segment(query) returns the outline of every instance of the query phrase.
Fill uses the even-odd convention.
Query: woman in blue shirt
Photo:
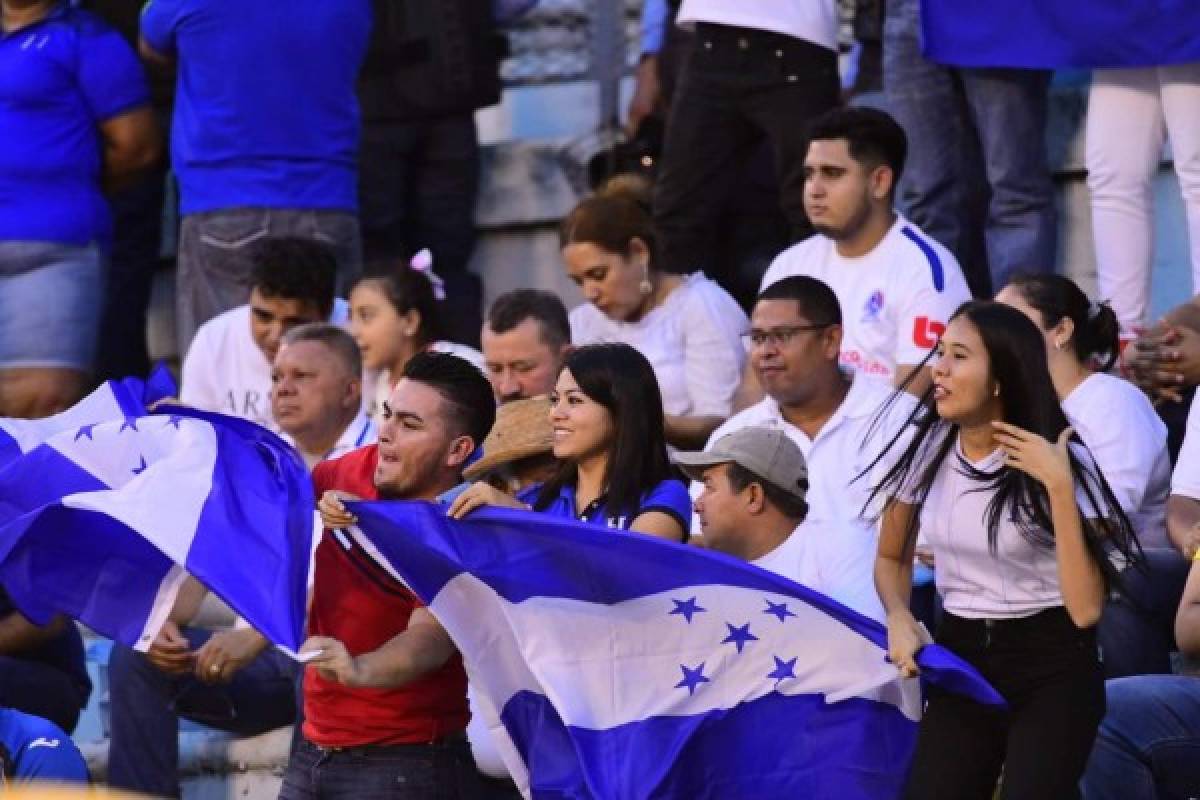
[[[0,1],[0,416],[39,417],[73,405],[82,394],[95,352],[103,292],[106,253],[111,237],[111,218],[104,194],[156,160],[160,147],[143,71],[130,46],[99,18],[62,0]]]
[[[691,504],[685,484],[672,476],[664,435],[661,397],[653,370],[645,357],[629,345],[608,343],[582,347],[568,355],[552,396],[551,422],[554,435],[553,454],[561,461],[557,473],[542,485],[528,488],[515,499],[484,483],[476,483],[455,500],[448,513],[458,519],[482,505],[532,508],[545,513],[587,521],[612,529],[637,531],[673,541],[683,541],[690,526]]]

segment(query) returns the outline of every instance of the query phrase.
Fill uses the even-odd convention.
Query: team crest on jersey
[[[884,308],[884,296],[881,290],[876,289],[868,298],[864,306],[861,321],[865,323],[878,322]]]

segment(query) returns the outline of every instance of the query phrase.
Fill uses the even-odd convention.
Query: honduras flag
[[[1200,61],[1200,3],[1195,0],[921,0],[925,55],[931,60],[949,65],[975,67],[1076,68],[1157,66]]]
[[[177,386],[169,371],[160,363],[146,380],[130,377],[119,381],[113,380],[107,381],[70,409],[48,418],[32,420],[0,418],[0,467],[27,453],[55,434],[63,431],[76,429],[81,425],[107,420],[146,415],[146,406],[177,395]]]
[[[187,572],[209,588],[272,642],[294,652],[302,641],[314,503],[309,478],[301,459],[278,437],[253,422],[174,407],[166,413],[89,422],[56,434],[0,469],[0,583],[27,617],[42,624],[61,612],[116,640],[145,651],[166,619]]]
[[[730,557],[636,534],[617,534],[569,520],[504,509],[483,509],[462,522],[447,519],[442,508],[418,503],[352,503],[360,525],[347,532],[428,605],[462,652],[478,704],[509,770],[527,796],[535,798],[821,798],[851,800],[898,797],[905,780],[922,703],[919,682],[899,678],[896,668],[885,660],[885,628],[804,587]],[[929,645],[920,658],[928,679],[989,704],[1003,702],[978,674],[947,651]]]

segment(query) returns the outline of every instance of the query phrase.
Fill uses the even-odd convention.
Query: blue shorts
[[[84,246],[48,242],[0,241],[0,369],[56,367],[90,371],[94,360],[103,301],[106,263],[102,250],[95,244]]]

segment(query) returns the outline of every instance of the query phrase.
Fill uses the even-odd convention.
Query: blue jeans
[[[295,681],[299,678],[299,666],[281,652],[270,648],[240,671],[228,685],[208,686],[189,676],[173,676],[159,671],[143,654],[118,644],[113,647],[109,668],[111,707],[111,737],[108,778],[110,786],[160,796],[179,796],[178,765],[178,718],[182,716],[204,725],[242,735],[255,735],[294,723],[297,717]],[[194,629],[183,630],[194,651],[211,636],[211,632]]]
[[[1122,574],[1125,592],[1114,597],[1107,603],[1097,633],[1106,678],[1111,679],[1135,675],[1172,673],[1171,654],[1175,648],[1174,621],[1191,563],[1173,549],[1150,549],[1145,551],[1146,559],[1145,569],[1127,568]]]
[[[254,246],[268,236],[302,237],[324,242],[334,252],[338,265],[338,291],[342,296],[361,269],[362,251],[358,222],[355,214],[340,211],[266,208],[233,208],[184,216],[180,232],[176,297],[178,348],[184,354],[198,327],[216,315],[247,302]]]
[[[1004,286],[1014,271],[1054,271],[1057,217],[1045,141],[1049,72],[1040,70],[955,68],[928,62],[921,53],[919,0],[888,0],[884,30],[884,80],[889,109],[907,133],[909,151],[898,202],[911,220],[957,255],[974,295],[987,297]]]
[[[303,739],[294,747],[278,800],[475,800],[479,795],[479,780],[466,738],[460,734],[442,743],[386,746],[374,745],[333,750],[323,748]]]
[[[1107,681],[1107,713],[1100,727],[1081,785],[1086,800],[1175,800],[1200,796],[1200,677],[1154,675],[1123,678]]]

